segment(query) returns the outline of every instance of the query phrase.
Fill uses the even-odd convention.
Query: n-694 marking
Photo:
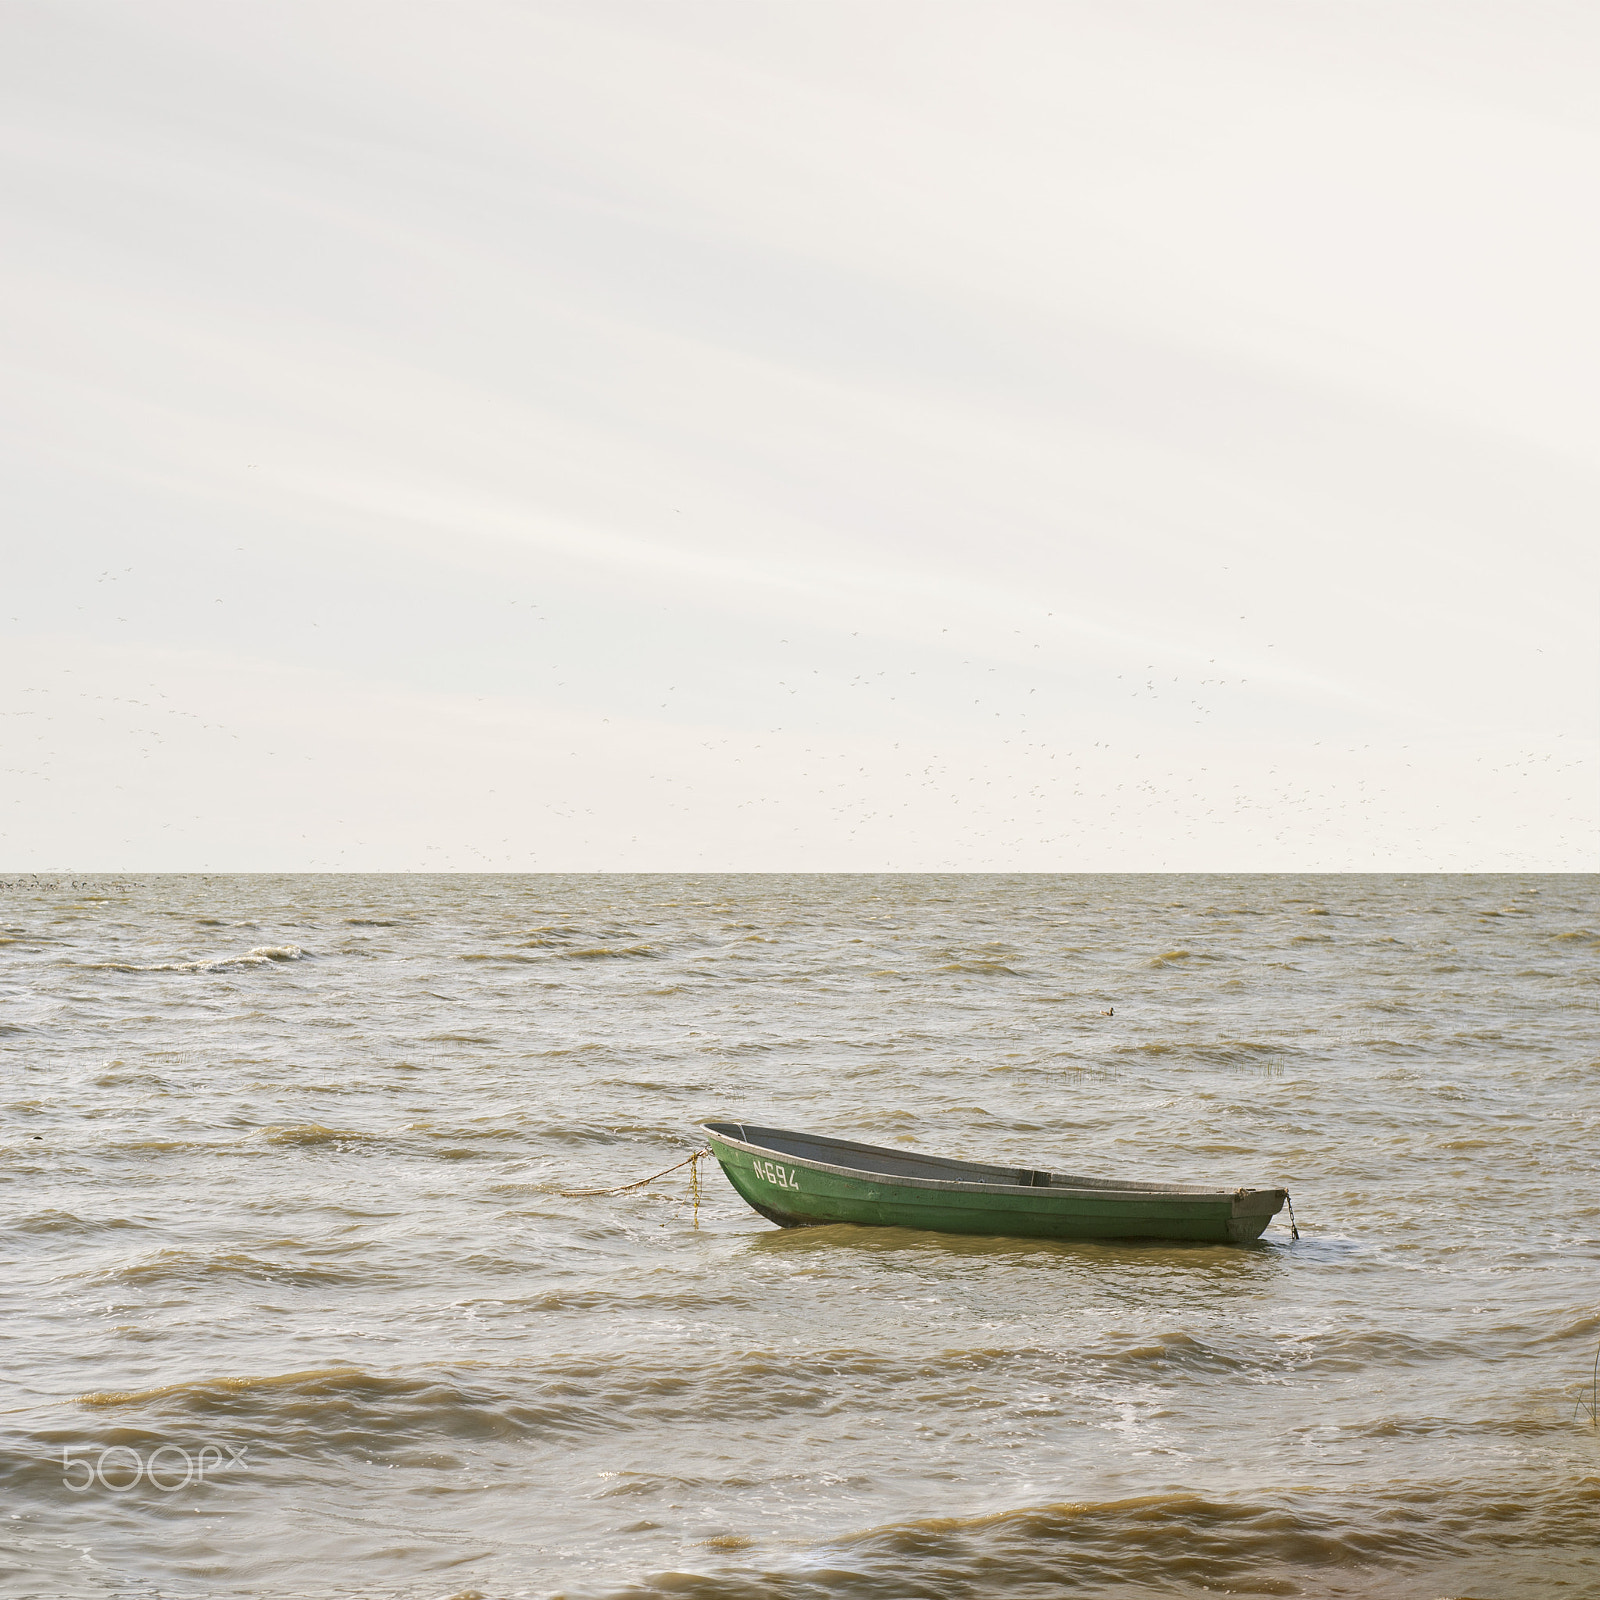
[[[753,1169],[758,1177],[764,1177],[776,1187],[799,1190],[799,1186],[795,1169],[787,1169],[787,1176],[783,1166],[764,1159],[757,1159],[752,1162]]]

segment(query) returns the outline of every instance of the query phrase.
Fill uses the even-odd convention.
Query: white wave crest
[[[275,962],[288,962],[302,959],[304,955],[302,948],[293,944],[256,947],[242,954],[201,960],[143,965],[126,963],[98,963],[96,969],[131,972],[210,972],[236,967],[253,967]]]

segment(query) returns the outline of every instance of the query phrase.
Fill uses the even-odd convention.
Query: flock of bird
[[[1459,866],[1463,828],[1496,829],[1504,857],[1510,791],[1539,781],[1540,804],[1566,805],[1574,838],[1583,832],[1587,756],[1557,747],[1478,753],[1476,797],[1400,777],[1425,757],[1418,741],[1259,738],[1267,757],[1249,751],[1253,707],[1274,689],[1212,655],[1183,673],[1149,660],[1114,671],[1012,627],[1004,639],[953,651],[948,628],[921,649],[851,633],[805,644],[793,629],[731,681],[725,663],[684,640],[670,672],[621,679],[596,673],[542,628],[524,641],[532,681],[522,693],[473,696],[474,704],[511,709],[535,730],[544,711],[588,732],[506,746],[487,734],[462,785],[478,801],[454,821],[432,810],[412,820],[443,834],[411,845],[419,865],[518,866],[558,860],[645,867],[725,861],[1007,869],[1143,860],[1153,868],[1200,864],[1218,847],[1268,862],[1286,850],[1310,859],[1369,846],[1374,865],[1398,852]],[[29,784],[51,785],[89,760],[112,764],[121,844],[181,825],[171,807],[155,822],[149,801],[204,752],[175,737],[183,729],[242,745],[243,767],[269,788],[293,790],[308,819],[306,846],[331,865],[362,847],[346,817],[327,815],[328,774],[291,775],[313,756],[284,746],[285,735],[188,707],[153,680],[142,695],[64,667],[53,682],[17,685],[4,718],[12,811],[70,801],[88,828],[104,827],[108,808],[86,795],[28,799]],[[522,598],[506,601],[532,623],[549,624],[551,606]],[[1551,843],[1548,826],[1528,838],[1531,865]],[[353,726],[349,759],[360,762],[361,729]],[[114,585],[128,573],[106,570],[97,581]]]

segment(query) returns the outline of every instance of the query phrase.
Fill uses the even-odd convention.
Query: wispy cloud
[[[603,794],[642,797],[581,837],[552,812],[495,859],[511,866],[1582,866],[1594,846],[1596,398],[1600,224],[1580,201],[1600,173],[1600,136],[1586,74],[1600,28],[1565,8],[1295,7],[616,5],[218,8],[185,3],[19,9],[5,66],[7,440],[16,528],[7,723],[91,672],[183,687],[233,680],[254,708],[226,771],[301,815],[305,861],[345,849],[348,805],[280,761],[271,727],[350,722],[342,784],[383,788],[396,821],[366,866],[438,860],[449,817],[426,807],[407,823],[405,761],[429,765],[456,706],[499,705],[448,736],[456,793],[538,786],[574,815]],[[160,751],[101,812],[96,728],[79,719],[29,729],[0,853],[15,864],[295,866],[302,843],[166,821],[208,758]],[[663,832],[646,796],[665,749],[725,751],[693,807]],[[994,802],[982,829],[931,779],[899,801],[917,759],[980,771]],[[799,800],[848,755],[860,801],[850,828]],[[1193,791],[1202,769],[1246,796],[1225,825]],[[68,821],[39,754],[88,786]],[[1521,809],[1486,800],[1480,771],[1517,772]],[[582,724],[606,757],[540,757]],[[353,730],[379,706],[411,706],[377,742]],[[1140,826],[1130,831],[1122,761],[1140,762]],[[464,805],[461,865],[483,853]]]

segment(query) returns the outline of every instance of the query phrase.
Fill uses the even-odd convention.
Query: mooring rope
[[[1600,1345],[1597,1345],[1593,1374],[1591,1380],[1591,1398],[1589,1402],[1583,1401],[1580,1389],[1572,1414],[1574,1419],[1580,1409],[1590,1416],[1592,1426],[1600,1427]]]
[[[708,1146],[696,1150],[684,1160],[638,1181],[611,1188],[570,1191],[556,1191],[563,1197],[573,1198],[606,1196],[618,1194],[644,1186],[685,1166],[697,1163],[699,1159],[712,1153]],[[697,1166],[691,1176],[698,1198],[698,1175]]]
[[[1292,1239],[1297,1242],[1300,1236],[1295,1222],[1292,1201],[1288,1191],[1285,1191],[1285,1197],[1288,1208],[1291,1225]]]

